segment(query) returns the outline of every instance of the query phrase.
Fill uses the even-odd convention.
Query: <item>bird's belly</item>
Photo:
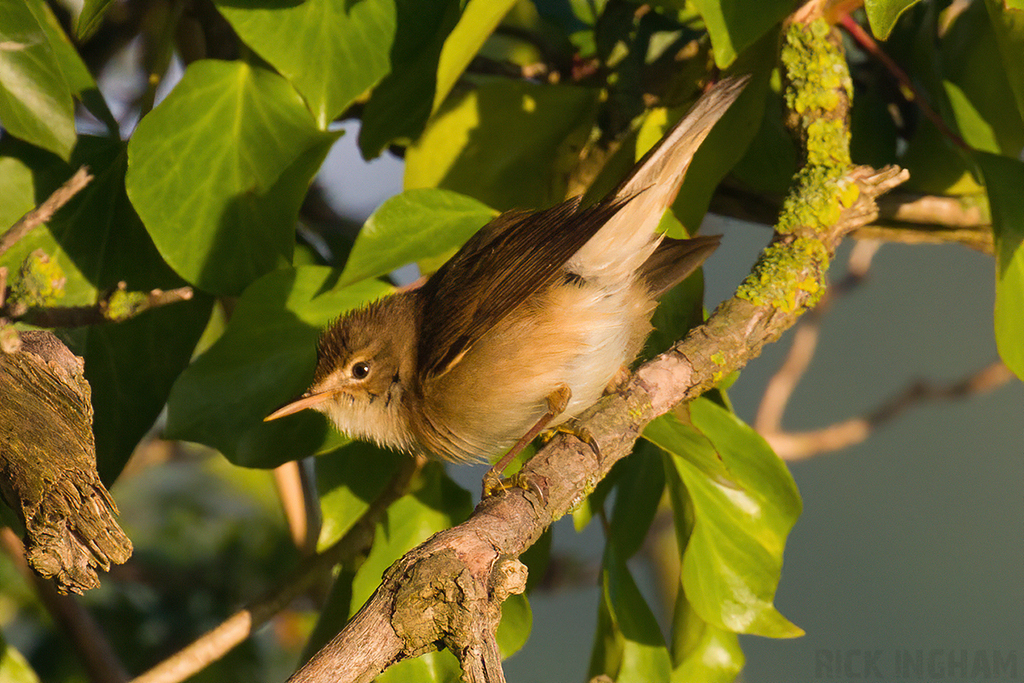
[[[507,449],[535,425],[548,409],[548,397],[564,385],[572,392],[567,408],[548,425],[555,427],[595,403],[620,368],[634,359],[649,331],[649,320],[654,303],[639,284],[628,283],[614,290],[570,283],[550,288],[523,304],[531,308],[529,316],[517,311],[485,336],[446,374],[424,387],[425,419],[421,434],[426,449],[444,458],[460,461],[490,459]]]

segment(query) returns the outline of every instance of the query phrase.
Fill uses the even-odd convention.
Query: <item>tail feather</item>
[[[604,280],[609,283],[629,281],[633,274],[652,255],[662,238],[656,234],[656,228],[664,212],[675,200],[693,156],[712,128],[741,93],[749,80],[749,75],[723,79],[700,98],[691,110],[638,163],[631,175],[602,201],[627,202],[571,260],[567,268],[589,279]]]

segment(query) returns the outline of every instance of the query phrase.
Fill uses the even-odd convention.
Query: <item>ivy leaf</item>
[[[1024,205],[1021,200],[1021,191],[1024,186],[1024,163],[1016,159],[975,151],[974,156],[983,174],[990,203],[995,241],[996,272],[995,335],[1000,357],[1019,378],[1024,379]]]
[[[0,122],[10,134],[54,153],[66,160],[70,157],[76,138],[72,97],[55,53],[44,30],[26,2],[5,2],[0,7]]]
[[[795,637],[803,632],[777,612],[772,603],[779,579],[785,540],[801,509],[800,498],[789,471],[759,435],[726,410],[702,397],[689,405],[692,427],[707,439],[665,439],[659,434],[643,434],[669,454],[672,467],[669,488],[677,521],[677,532],[683,534],[692,525],[692,534],[681,536],[683,587],[688,600],[702,620],[729,631],[773,637]]]
[[[259,276],[291,263],[297,212],[311,180],[338,134],[318,131],[296,91],[278,74],[242,63],[206,60],[191,64],[179,84],[159,106],[142,119],[129,144],[128,194],[164,259],[185,279],[208,292],[235,296]]]
[[[406,151],[405,188],[440,187],[469,195],[498,210],[549,206],[565,198],[567,170],[578,160],[578,153],[590,131],[596,113],[597,91],[571,86],[536,85],[519,81],[488,82],[448,100],[434,116],[421,138]]]
[[[447,255],[466,241],[481,227],[496,216],[497,212],[476,200],[456,192],[431,188],[423,188],[404,192],[386,200],[368,219],[359,232],[342,274],[341,283],[346,284],[368,278],[384,275],[406,264]]]

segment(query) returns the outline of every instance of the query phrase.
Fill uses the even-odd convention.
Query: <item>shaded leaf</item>
[[[427,653],[418,657],[400,662],[388,669],[375,679],[378,683],[408,683],[412,681],[427,683],[462,683],[462,670],[456,657],[446,649]]]
[[[102,23],[103,17],[106,12],[115,0],[84,0],[81,7],[81,10],[75,22],[75,34],[77,39],[81,42],[86,41],[99,27]]]
[[[358,235],[342,274],[341,281],[345,284],[386,274],[406,264],[446,254],[460,246],[481,227],[497,215],[494,210],[474,199],[455,192],[431,188],[406,191],[387,200],[368,218]]]
[[[5,2],[0,7],[0,123],[12,135],[56,154],[65,160],[69,158],[76,139],[72,98],[68,85],[46,33],[26,2]]]
[[[256,278],[291,262],[296,215],[309,183],[338,134],[318,131],[298,95],[284,79],[274,73],[239,62],[207,61],[191,63],[181,81],[164,101],[141,121],[129,144],[128,194],[164,258],[185,280],[216,294],[238,294]]]
[[[995,333],[998,350],[1003,360],[1018,377],[1024,379],[1024,193],[1024,162],[1018,160],[977,151],[974,156],[983,174],[990,202],[996,254],[996,280]]]
[[[649,443],[639,441],[633,453],[615,465],[623,470],[620,474],[615,487],[615,500],[610,521],[608,542],[616,545],[616,555],[627,560],[637,552],[644,542],[661,500],[665,484],[664,470],[658,450]]]
[[[167,437],[199,442],[218,449],[234,463],[252,467],[274,467],[284,462],[334,447],[343,441],[323,416],[310,410],[265,424],[264,416],[303,391],[311,380],[315,364],[315,343],[321,329],[339,314],[386,294],[390,287],[373,279],[347,287],[336,287],[337,272],[323,266],[306,266],[275,271],[255,282],[241,295],[225,334],[179,376],[168,399]]]
[[[502,658],[506,659],[516,653],[527,643],[532,627],[533,617],[528,598],[525,594],[512,594],[502,604],[502,614],[496,637]]]
[[[316,459],[316,483],[320,500],[322,520],[318,548],[322,551],[342,538],[368,509],[373,500],[381,493],[396,471],[402,459],[408,456],[378,447],[368,442],[355,441],[345,446]]]
[[[459,17],[459,1],[445,0],[441,2],[407,2],[400,5],[400,16],[405,19],[399,23],[394,48],[391,52],[392,70],[374,89],[363,111],[359,139],[359,144],[364,158],[376,158],[386,145],[396,140],[404,142],[417,138],[422,132],[431,113],[435,99],[438,60],[446,39]]]
[[[599,608],[598,635],[591,661],[589,677],[606,674],[618,683],[656,683],[670,681],[671,661],[662,634],[655,618],[626,567],[625,559],[617,554],[614,544],[610,543],[606,545],[602,569],[602,601]]]
[[[987,0],[986,4],[998,48],[1002,57],[1003,72],[1008,80],[1017,105],[1018,112],[1024,120],[1024,61],[1021,57],[1024,53],[1024,4],[1018,2],[1015,7],[1008,2],[999,2],[999,0]]]

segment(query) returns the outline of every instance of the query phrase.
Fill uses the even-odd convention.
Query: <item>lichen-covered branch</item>
[[[851,168],[847,150],[848,79],[838,40],[824,20],[809,18],[788,26],[786,63],[791,123],[804,150],[803,170],[772,243],[734,297],[721,304],[710,318],[667,352],[642,366],[622,391],[607,397],[579,419],[599,446],[599,453],[569,436],[555,439],[527,463],[522,471],[537,490],[517,490],[483,500],[467,522],[440,533],[406,555],[388,571],[382,584],[344,630],[293,676],[292,681],[369,681],[390,665],[444,643],[460,656],[466,676],[476,664],[466,649],[485,652],[494,638],[474,621],[458,617],[468,611],[487,614],[518,586],[507,583],[508,568],[555,521],[580,503],[618,460],[629,454],[644,425],[682,401],[696,397],[754,357],[794,322],[823,292],[825,270],[841,237],[877,217],[876,197],[904,181],[908,174],[898,169]]]

